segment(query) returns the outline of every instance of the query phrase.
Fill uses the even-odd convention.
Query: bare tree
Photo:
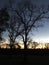
[[[12,47],[15,42],[16,38],[20,35],[21,35],[21,34],[23,30],[21,23],[20,24],[19,20],[17,20],[16,16],[14,15],[16,14],[12,15],[10,19],[7,27],[9,39],[10,43],[10,47],[12,48]]]
[[[15,11],[17,15],[17,17],[18,17],[20,21],[18,22],[21,22],[23,26],[24,31],[23,32],[21,35],[24,43],[24,48],[27,49],[27,45],[25,44],[27,44],[28,36],[32,29],[35,28],[42,26],[41,22],[40,21],[43,17],[43,15],[49,11],[45,10],[42,8],[35,5],[28,0],[24,0],[26,1],[21,1],[21,3],[19,3],[17,9]]]
[[[9,40],[10,44],[11,49],[12,48],[15,42],[16,38],[20,35],[21,35],[21,34],[23,30],[23,26],[22,28],[23,24],[22,26],[21,22],[18,21],[20,21],[17,16],[17,15],[14,10],[13,6],[15,2],[14,0],[9,0],[8,4],[6,4],[6,7],[10,15],[10,20],[9,18],[8,25],[6,26],[8,33]]]

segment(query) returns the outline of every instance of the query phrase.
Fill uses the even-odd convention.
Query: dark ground
[[[32,50],[31,49],[29,50],[30,49],[26,50],[21,49],[23,50],[15,49],[0,49],[0,65],[4,65],[2,64],[7,65],[8,64],[9,65],[13,65],[11,64],[16,65],[36,65],[34,64],[38,65],[37,64],[41,65],[39,64],[43,65],[41,64],[45,65],[49,65],[49,50],[45,49],[46,50],[40,49],[42,50],[39,49],[37,49],[35,50],[36,49]]]

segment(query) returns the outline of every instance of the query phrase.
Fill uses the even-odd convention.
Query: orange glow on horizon
[[[47,44],[46,42],[45,44],[39,43],[35,48],[35,45],[31,43],[30,42],[28,46],[27,44],[27,48],[30,49],[41,49],[48,48],[49,50],[49,43]],[[10,49],[10,45],[6,43],[2,44],[0,44],[0,48],[5,48],[3,49],[8,48]],[[19,45],[15,44],[15,48],[25,49],[24,48],[24,44],[19,43],[17,44]],[[19,48],[19,46],[20,46],[20,47]]]

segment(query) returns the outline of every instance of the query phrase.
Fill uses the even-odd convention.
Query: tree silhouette
[[[10,29],[8,30],[9,33],[11,34],[9,34],[10,41],[14,42],[14,40],[12,40],[13,37],[15,37],[15,40],[17,36],[19,36],[20,35],[22,38],[24,43],[24,48],[27,49],[27,41],[28,41],[28,37],[30,35],[30,32],[35,28],[37,28],[43,25],[42,24],[41,21],[40,21],[43,17],[45,13],[47,13],[48,11],[44,9],[43,6],[42,7],[39,7],[37,5],[34,5],[33,3],[31,3],[32,1],[29,1],[29,0],[22,0],[19,3],[17,3],[18,5],[16,6],[16,9],[12,7],[13,1],[12,0],[10,0],[10,9],[12,12],[15,12],[16,16],[15,18],[16,18],[16,22],[14,23],[14,21],[13,22],[10,22],[10,24],[8,26],[10,26],[8,29]],[[15,37],[15,33],[14,30],[18,29],[16,32],[17,36]],[[18,28],[13,29],[14,27],[18,26]],[[13,30],[12,34],[11,32],[9,32],[9,30],[12,31]],[[20,32],[18,28],[20,28]],[[19,31],[19,35],[17,33]],[[17,22],[19,25],[16,24]],[[23,28],[23,31],[21,30]],[[21,26],[19,27],[19,26]],[[13,18],[12,18],[13,19]],[[14,19],[15,20],[15,19]],[[19,21],[19,22],[18,22]],[[15,24],[16,24],[16,25]],[[22,31],[22,32],[21,32]],[[13,36],[14,35],[14,36]],[[10,44],[11,44],[11,43]],[[12,44],[13,44],[13,43]]]
[[[8,35],[10,43],[10,45],[11,49],[14,44],[16,39],[20,34],[21,36],[21,34],[23,30],[22,26],[18,19],[17,19],[15,14],[13,15],[12,15],[10,19],[7,27]]]
[[[6,25],[6,30],[8,31],[8,35],[10,44],[11,49],[14,45],[15,41],[18,36],[22,34],[23,30],[23,24],[22,26],[21,22],[18,21],[20,21],[19,18],[18,18],[16,13],[15,12],[14,8],[13,7],[13,3],[15,3],[15,1],[13,0],[9,0],[8,4],[6,6],[7,9],[10,14],[9,16],[10,16],[8,23],[7,27]]]
[[[27,45],[25,44],[27,44],[28,36],[32,29],[33,30],[35,28],[41,27],[42,25],[42,23],[40,21],[43,17],[44,14],[48,12],[45,10],[43,10],[43,8],[37,6],[32,3],[30,2],[32,1],[26,0],[23,1],[21,1],[18,5],[16,10],[15,11],[17,15],[17,17],[18,17],[20,21],[18,22],[21,22],[23,26],[24,31],[23,32],[21,35],[24,43],[24,48],[27,49]]]
[[[9,19],[9,15],[6,8],[2,8],[0,11],[0,42],[3,38],[2,39],[2,34],[6,29],[7,22]]]

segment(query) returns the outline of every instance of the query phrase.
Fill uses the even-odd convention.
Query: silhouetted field
[[[1,65],[4,64],[8,65],[6,64],[13,65],[11,64],[16,65],[32,65],[36,63],[40,65],[41,63],[41,65],[44,64],[45,65],[46,62],[46,65],[48,65],[49,63],[49,59],[48,61],[49,57],[49,50],[47,49],[38,49],[34,50],[36,49],[31,50],[31,49],[26,50],[22,49],[23,50],[17,49],[0,49],[0,63]],[[24,58],[25,58],[25,59],[24,60]]]
[[[25,53],[27,55],[40,56],[49,56],[49,49],[26,49],[28,50],[20,49],[0,49],[0,55],[23,55]]]

